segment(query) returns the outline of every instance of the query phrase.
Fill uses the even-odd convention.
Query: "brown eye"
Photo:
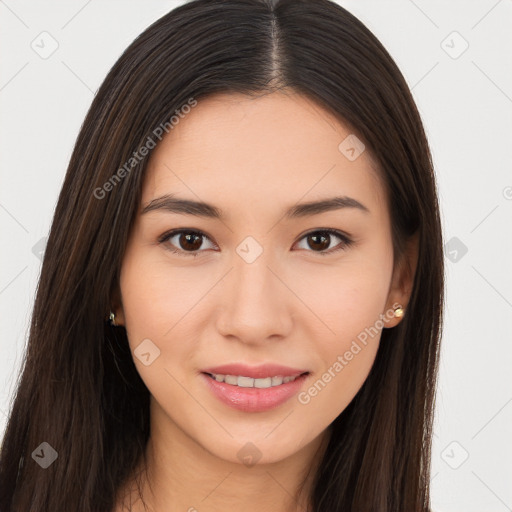
[[[187,256],[198,256],[203,250],[204,240],[209,240],[209,238],[203,233],[197,231],[181,229],[183,230],[175,230],[163,235],[159,240],[160,243],[164,243],[171,252]],[[215,244],[211,244],[210,248],[214,248]]]
[[[193,251],[201,248],[202,240],[201,236],[195,233],[180,233],[178,239],[178,243],[180,247],[187,251]]]
[[[307,236],[308,246],[313,249],[322,251],[328,248],[330,244],[330,235],[318,234],[312,234]]]
[[[327,229],[329,230],[317,230],[304,235],[301,240],[306,240],[306,247],[300,247],[303,249],[311,250],[320,254],[323,255],[331,254],[345,248],[349,247],[353,242],[350,238],[342,233],[335,230]],[[333,238],[337,238],[342,241],[333,247],[331,245]]]
[[[202,253],[207,247],[203,247],[205,239],[211,244],[210,249],[217,247],[211,241],[208,236],[201,232],[193,230],[180,229],[182,230],[174,230],[163,235],[159,238],[159,242],[164,244],[170,251],[179,255],[196,257]],[[349,247],[353,242],[348,236],[336,230],[328,229],[323,229],[310,232],[301,238],[300,243],[306,240],[306,247],[300,248],[323,255],[327,255]],[[331,248],[331,243],[336,237],[341,241],[336,245]]]

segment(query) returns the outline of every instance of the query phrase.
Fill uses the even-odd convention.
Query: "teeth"
[[[254,380],[254,387],[259,388],[267,388],[272,387],[272,378],[270,377],[266,377],[268,378],[252,379],[250,380]]]
[[[254,387],[255,381],[255,379],[247,377],[239,376],[235,378],[237,378],[237,385],[240,387]]]
[[[284,383],[292,382],[298,377],[286,376],[287,377],[278,376],[263,378],[252,378],[244,376],[240,376],[216,374],[210,374],[210,376],[218,382],[224,382],[231,385],[248,388],[252,387],[259,388],[266,388],[278,386]]]
[[[276,386],[282,384],[283,380],[283,379],[281,376],[271,377],[271,382],[272,386]]]
[[[225,375],[227,376],[224,376],[224,382],[228,383],[226,384],[236,385],[238,384],[238,380],[236,376],[229,375]]]

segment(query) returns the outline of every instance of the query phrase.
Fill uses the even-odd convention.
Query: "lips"
[[[266,364],[254,367],[242,364],[227,364],[219,366],[208,368],[201,372],[201,376],[208,389],[224,404],[244,412],[264,412],[278,407],[286,402],[299,392],[310,372],[305,370],[274,364]]]

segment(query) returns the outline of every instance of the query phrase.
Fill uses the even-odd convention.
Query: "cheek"
[[[310,349],[317,357],[316,372],[305,389],[298,397],[299,404],[312,414],[318,414],[319,421],[330,423],[343,411],[360,389],[367,377],[375,359],[383,326],[382,315],[386,314],[385,308],[391,277],[392,259],[386,251],[381,251],[379,258],[372,252],[346,257],[335,273],[330,269],[325,270],[325,275],[317,272],[311,279],[305,278],[301,285],[304,299],[317,318],[308,323],[310,328],[307,334],[307,339],[311,340]]]
[[[136,250],[127,253],[123,262],[120,283],[126,331],[132,352],[145,339],[153,340],[160,350],[159,364],[167,358],[175,360],[193,348],[194,339],[180,340],[175,338],[182,331],[185,326],[194,321],[193,306],[201,298],[201,290],[191,284],[186,272],[178,267],[172,268],[165,261],[165,255],[155,257],[151,255],[151,251]]]
[[[165,261],[157,260],[140,251],[126,257],[122,269],[120,283],[127,336],[134,363],[140,376],[158,404],[166,404],[167,411],[182,407],[186,404],[193,408],[194,403],[190,404],[190,397],[180,384],[184,379],[183,370],[187,368],[193,355],[197,350],[196,334],[197,330],[192,327],[198,322],[194,315],[194,306],[205,292],[191,285],[186,272],[177,268],[171,268]],[[192,410],[187,410],[189,414],[198,414]]]
[[[298,268],[301,278],[295,289],[297,293],[309,307],[318,320],[315,324],[308,322],[317,329],[317,336],[309,339],[326,340],[324,347],[329,348],[344,348],[341,345],[367,327],[372,326],[384,310],[388,295],[391,280],[392,264],[392,257],[385,243],[380,248],[375,244],[362,250],[348,253],[334,265],[318,266],[313,272]]]
[[[326,331],[325,327],[311,332],[307,338],[314,340],[314,345],[309,348],[316,358],[315,370],[304,389],[297,397],[304,416],[316,418],[308,427],[312,435],[316,430],[324,428],[334,420],[348,405],[363,385],[372,367],[379,345],[383,324],[380,318],[382,302],[373,296],[371,286],[355,289],[348,289],[329,299],[337,301],[338,308],[331,309],[331,301],[326,302],[325,320],[334,333]]]

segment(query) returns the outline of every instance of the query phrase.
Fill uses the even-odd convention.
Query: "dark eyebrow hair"
[[[216,219],[224,219],[225,215],[222,210],[208,203],[176,198],[171,194],[167,194],[149,201],[141,211],[141,215],[151,211],[159,210],[163,210],[168,212],[186,214],[191,215]],[[352,198],[345,196],[340,196],[321,200],[292,205],[284,214],[288,219],[315,215],[334,210],[345,208],[356,208],[366,213],[370,213],[369,209],[358,201]]]

